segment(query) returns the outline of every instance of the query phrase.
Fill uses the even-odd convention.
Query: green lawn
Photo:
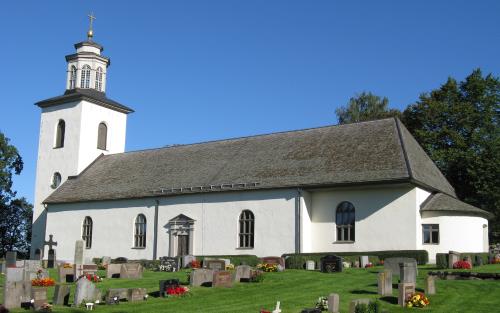
[[[226,289],[201,287],[191,288],[190,296],[178,298],[156,298],[152,296],[146,301],[109,306],[101,305],[96,308],[96,312],[218,312],[258,312],[262,307],[269,310],[274,308],[276,301],[281,301],[282,312],[299,312],[306,307],[313,307],[317,298],[334,292],[340,294],[341,312],[347,312],[350,299],[367,298],[378,299],[377,290],[377,272],[383,268],[347,269],[341,273],[329,274],[299,270],[289,270],[279,273],[266,273],[263,283],[238,283],[232,288]],[[480,281],[436,280],[437,295],[430,296],[431,306],[425,309],[402,309],[397,306],[397,289],[393,290],[393,297],[381,300],[382,308],[390,312],[424,311],[429,312],[497,312],[500,305],[500,281]],[[187,272],[169,273],[162,273],[146,271],[142,280],[106,279],[97,286],[104,291],[110,288],[139,287],[147,288],[148,292],[158,291],[158,280],[178,277],[182,282],[187,283]],[[423,290],[423,280],[429,270],[436,270],[430,266],[419,267],[417,289]],[[500,265],[487,265],[473,269],[482,272],[500,272]],[[53,312],[83,312],[86,310],[66,307],[54,307]],[[53,286],[49,291],[49,299],[52,300]],[[55,278],[57,274],[51,270],[50,275]],[[12,312],[27,312],[23,310],[15,310]],[[0,280],[3,286],[4,276]]]

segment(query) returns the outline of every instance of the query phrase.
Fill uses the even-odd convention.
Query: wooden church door
[[[189,254],[189,235],[179,235],[178,238],[178,246],[177,253],[178,251],[178,256],[183,256]]]

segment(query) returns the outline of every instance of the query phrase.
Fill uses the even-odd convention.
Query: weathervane
[[[96,18],[93,14],[93,12],[92,11],[90,15],[88,15],[90,24],[89,27],[89,29],[87,33],[88,39],[90,41],[92,41],[93,33],[93,20],[97,19]]]

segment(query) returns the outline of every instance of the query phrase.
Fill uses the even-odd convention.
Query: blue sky
[[[185,1],[3,1],[0,5],[0,28],[2,32],[0,55],[2,62],[0,113],[0,129],[20,151],[25,163],[24,172],[16,178],[14,187],[21,196],[33,199],[40,113],[39,108],[33,105],[37,101],[62,94],[65,88],[66,68],[64,56],[74,52],[73,44],[84,40],[88,24],[87,14],[92,10],[97,18],[94,24],[95,41],[104,46],[104,54],[113,60],[108,72],[107,96],[133,108],[136,112],[128,116],[126,151],[149,148],[336,124],[335,108],[346,104],[349,98],[363,90],[389,97],[391,107],[403,108],[417,100],[420,94],[438,87],[450,76],[462,79],[478,66],[486,73],[500,74],[500,1],[331,1],[213,0]]]

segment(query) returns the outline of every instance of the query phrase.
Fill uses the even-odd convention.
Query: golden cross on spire
[[[89,27],[88,34],[87,32],[88,40],[90,41],[92,40],[93,34],[93,20],[97,19],[96,18],[93,14],[93,12],[92,11],[90,15],[88,15],[90,24]]]

